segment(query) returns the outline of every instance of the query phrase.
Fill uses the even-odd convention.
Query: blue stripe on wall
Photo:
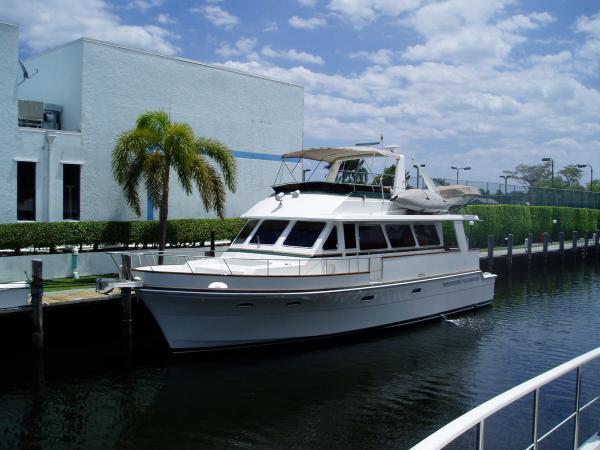
[[[235,150],[231,152],[235,157],[240,158],[260,160],[277,161],[281,161],[281,155],[254,152],[242,151],[237,151]]]

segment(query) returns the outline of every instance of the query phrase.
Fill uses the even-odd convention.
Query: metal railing
[[[412,448],[412,450],[427,450],[442,449],[477,425],[477,449],[481,450],[485,449],[485,425],[488,418],[527,395],[534,393],[533,412],[532,442],[525,450],[533,449],[538,450],[539,443],[555,432],[572,419],[576,419],[573,440],[573,449],[578,449],[579,443],[580,413],[598,400],[600,396],[595,397],[584,405],[580,405],[582,372],[584,366],[600,357],[600,347],[569,361],[523,383],[497,396],[475,408],[451,422],[422,441]],[[539,437],[540,395],[540,389],[549,383],[568,374],[577,369],[577,374],[574,411],[543,435]]]
[[[371,273],[372,259],[383,259],[379,257],[344,257],[304,258],[232,258],[214,257],[203,255],[191,255],[177,254],[161,251],[151,252],[108,252],[120,272],[121,270],[121,255],[126,254],[131,255],[132,269],[145,267],[152,271],[169,271],[160,269],[166,265],[174,265],[181,266],[180,271],[199,274],[270,276],[283,276],[338,275],[356,273]],[[208,262],[205,267],[195,265],[196,261]],[[158,265],[160,255],[163,259],[162,265]]]

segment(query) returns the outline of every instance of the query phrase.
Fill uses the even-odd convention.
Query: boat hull
[[[384,327],[396,326],[439,317],[446,313],[460,311],[490,303],[493,298],[495,275],[475,271],[465,273],[404,282],[371,284],[352,288],[285,292],[250,292],[222,290],[180,290],[144,287],[136,291],[154,316],[172,351],[211,350],[319,338]]]

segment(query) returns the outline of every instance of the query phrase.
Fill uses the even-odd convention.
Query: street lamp
[[[459,182],[459,174],[460,170],[471,170],[471,168],[470,166],[464,167],[451,166],[451,170],[452,169],[456,170],[456,184],[460,183]]]
[[[551,162],[551,187],[554,188],[554,161],[553,159],[549,157],[546,157],[541,159],[542,162]]]
[[[499,177],[504,179],[505,191],[505,197],[507,194],[507,180],[510,178],[514,178],[510,175],[500,175]]]
[[[413,167],[416,168],[417,172],[417,184],[416,188],[419,189],[419,185],[420,171],[420,167],[425,167],[425,164],[418,164],[420,165],[414,164]]]
[[[591,164],[577,164],[578,169],[579,168],[583,168],[588,167],[590,168],[590,191],[593,191],[593,168]]]

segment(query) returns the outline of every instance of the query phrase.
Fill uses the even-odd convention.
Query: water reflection
[[[118,339],[53,346],[41,357],[23,354],[6,356],[0,376],[0,448],[35,447],[138,448],[142,447],[377,448],[407,448],[448,421],[494,395],[576,355],[600,345],[600,285],[596,266],[569,271],[568,266],[508,275],[498,281],[494,306],[473,313],[416,327],[361,338],[308,346],[285,347],[269,351],[171,359],[142,351],[143,346],[157,338],[137,334],[132,351]],[[509,448],[506,430],[528,433],[531,399],[526,399],[490,424],[488,439],[498,448]],[[574,387],[572,377],[559,381],[545,392],[541,401],[551,406],[542,418],[543,430],[567,414]],[[600,391],[598,378],[591,369],[585,396]],[[588,430],[598,417],[598,408],[584,419]]]

